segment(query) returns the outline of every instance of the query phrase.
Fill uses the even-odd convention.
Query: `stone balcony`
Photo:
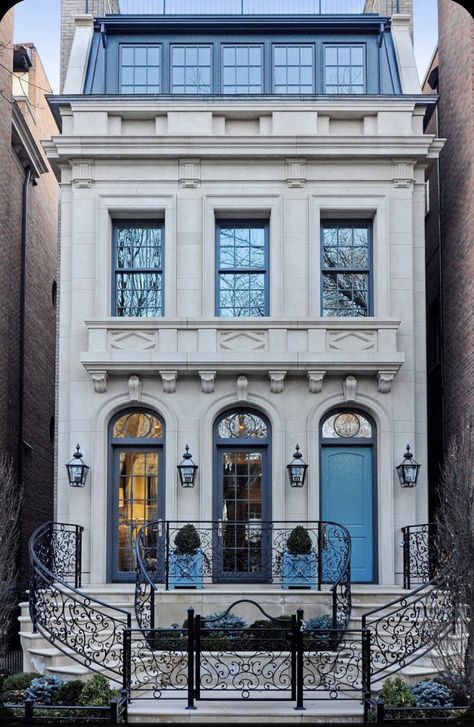
[[[106,391],[108,376],[161,374],[164,391],[173,392],[179,375],[200,375],[203,391],[213,392],[215,378],[219,375],[266,374],[270,377],[271,390],[276,393],[282,390],[286,374],[307,375],[310,392],[320,391],[325,374],[377,375],[379,392],[390,392],[392,380],[404,361],[404,354],[397,349],[397,333],[400,321],[393,319],[300,319],[296,320],[244,319],[115,319],[86,321],[88,332],[88,350],[81,353],[81,362],[93,379],[96,391]]]

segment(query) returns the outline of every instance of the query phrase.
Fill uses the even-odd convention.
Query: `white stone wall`
[[[61,173],[62,193],[59,419],[57,520],[81,523],[85,528],[85,568],[94,584],[106,580],[108,422],[117,411],[137,401],[158,411],[166,423],[166,518],[210,519],[212,510],[212,425],[218,413],[240,401],[261,409],[272,421],[272,463],[273,519],[317,519],[319,515],[319,424],[327,410],[347,402],[346,376],[354,376],[358,383],[352,405],[372,414],[377,426],[377,500],[379,583],[394,584],[401,572],[400,526],[427,521],[425,316],[424,298],[424,164],[439,153],[439,142],[422,134],[422,109],[408,98],[297,102],[217,100],[202,105],[195,101],[86,99],[63,107],[63,135],[45,145]],[[270,318],[232,321],[214,317],[215,218],[224,215],[266,216],[270,225]],[[161,216],[165,222],[165,318],[132,320],[111,318],[111,228],[114,217]],[[365,320],[320,318],[320,218],[338,216],[372,218],[374,235],[374,316]],[[423,466],[416,489],[401,490],[394,472],[408,441]],[[68,488],[64,466],[78,441],[91,470],[86,488],[79,490]],[[187,442],[200,469],[196,488],[188,491],[178,487],[176,466]],[[309,467],[306,486],[297,492],[288,486],[285,469],[298,441]],[[139,377],[140,387],[128,386],[131,375]]]

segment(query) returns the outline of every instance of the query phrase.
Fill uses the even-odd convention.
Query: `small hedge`
[[[85,684],[79,699],[79,704],[86,706],[109,706],[110,702],[116,697],[116,692],[111,688],[107,679],[98,673],[89,679]]]
[[[71,680],[65,682],[60,686],[55,695],[54,703],[60,705],[76,705],[80,704],[80,698],[86,683],[80,680]]]

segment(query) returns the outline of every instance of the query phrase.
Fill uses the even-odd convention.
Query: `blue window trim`
[[[210,52],[210,92],[203,92],[197,91],[194,93],[201,95],[207,95],[211,93],[214,87],[214,49],[212,43],[200,43],[170,42],[169,45],[169,90],[173,95],[173,50],[179,48],[208,48]],[[183,92],[187,95],[191,95],[191,92]]]
[[[279,84],[275,84],[275,50],[279,48],[289,48],[293,47],[298,48],[310,48],[312,52],[312,87],[311,91],[306,91],[293,92],[297,95],[313,94],[315,91],[317,77],[316,60],[316,50],[315,43],[307,42],[289,42],[280,41],[272,43],[271,56],[271,85],[272,93],[275,93],[275,86]],[[280,93],[284,93],[291,96],[293,94],[287,91],[285,92],[278,92]]]
[[[367,43],[362,41],[356,42],[349,41],[337,42],[331,42],[322,42],[322,61],[321,65],[323,77],[322,84],[323,93],[326,93],[326,50],[329,48],[342,48],[346,47],[351,48],[355,47],[358,48],[362,48],[363,54],[363,85],[364,89],[362,93],[367,95]],[[338,91],[336,95],[359,95],[357,94],[345,94]],[[334,95],[332,91],[330,95]]]
[[[323,279],[325,273],[335,273],[339,272],[356,273],[366,273],[368,276],[368,308],[366,316],[354,316],[358,318],[365,318],[372,317],[374,313],[373,272],[373,224],[371,219],[357,218],[325,218],[321,220],[319,242],[320,240],[320,315],[325,318],[329,319],[334,318],[339,318],[342,316],[324,316]],[[349,226],[358,225],[367,229],[368,233],[368,269],[356,268],[327,268],[324,264],[323,252],[324,254],[323,235],[324,229],[328,227],[343,227],[344,225]]]
[[[112,316],[119,318],[128,318],[134,316],[118,316],[117,311],[117,298],[116,277],[117,273],[123,272],[128,270],[141,271],[145,273],[160,273],[162,278],[161,301],[161,312],[159,316],[144,316],[139,318],[149,319],[164,316],[165,311],[165,228],[163,219],[148,219],[132,218],[130,219],[114,219],[112,225]],[[161,268],[124,268],[119,268],[117,262],[116,230],[120,227],[152,227],[161,229],[161,259],[162,263]]]
[[[245,319],[266,317],[270,315],[270,282],[269,269],[270,265],[269,256],[269,220],[265,220],[252,218],[247,219],[243,218],[236,219],[217,219],[215,230],[215,256],[216,260],[215,267],[215,309],[217,317],[221,317],[220,308],[220,274],[239,274],[239,272],[259,273],[264,275],[265,305],[265,312],[264,316],[258,316],[234,317]],[[234,227],[232,226],[253,227],[264,229],[264,268],[247,268],[221,269],[220,264],[220,232],[223,227]],[[225,318],[233,318],[230,316],[225,316]]]

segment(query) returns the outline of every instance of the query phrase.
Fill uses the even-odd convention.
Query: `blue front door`
[[[351,569],[351,581],[356,582],[374,582],[374,537],[373,504],[372,446],[322,446],[321,477],[321,514],[322,520],[335,522],[345,526],[351,535],[352,548]]]

